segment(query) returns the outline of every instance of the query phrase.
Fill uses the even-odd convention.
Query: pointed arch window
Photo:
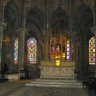
[[[16,37],[14,44],[14,63],[17,64],[18,62],[18,43],[19,39],[17,38]]]
[[[69,39],[65,37],[61,37],[58,43],[56,39],[57,38],[51,38],[50,41],[50,58],[51,60],[58,59],[64,60],[67,61],[65,60],[69,61],[71,58],[71,45],[70,47],[71,43],[70,45],[70,39]]]
[[[94,65],[96,61],[96,55],[95,54],[96,50],[95,41],[95,37],[92,37],[89,41],[89,63],[90,65]]]
[[[37,51],[37,42],[35,38],[30,38],[27,42],[27,48],[28,50],[27,59],[30,64],[36,64]]]

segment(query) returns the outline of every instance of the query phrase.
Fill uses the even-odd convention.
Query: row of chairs
[[[92,93],[93,91],[96,95],[96,78],[90,78],[87,80],[83,81],[83,88],[88,92],[89,96],[92,96]]]

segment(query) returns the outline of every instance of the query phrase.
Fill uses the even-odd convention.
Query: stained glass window
[[[68,37],[63,36],[65,37],[61,36],[60,36],[59,40],[60,39],[59,41],[58,39],[54,37],[53,39],[51,36],[50,41],[50,59],[53,60],[55,59],[68,60],[66,61],[70,60],[71,56],[71,48],[70,44],[71,46],[70,41],[70,40],[66,38]]]
[[[31,64],[35,63],[34,64],[36,63],[36,59],[37,55],[36,57],[37,53],[37,42],[35,38],[30,38],[27,43],[28,55],[28,62]]]
[[[89,63],[90,65],[94,65],[96,61],[96,60],[95,56],[96,58],[95,54],[95,50],[96,52],[95,47],[96,49],[95,42],[95,38],[93,36],[89,41]]]
[[[14,63],[17,64],[18,62],[18,38],[17,38],[14,43]]]
[[[67,47],[66,45],[67,49],[67,55],[66,59],[69,60],[70,60],[70,40],[67,40]]]

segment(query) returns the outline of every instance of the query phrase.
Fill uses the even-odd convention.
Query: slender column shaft
[[[19,57],[18,55],[19,59],[18,58],[19,61],[19,70],[23,70],[24,68],[24,54],[25,42],[26,29],[21,28],[19,32],[20,32],[19,35],[19,55],[18,53]]]

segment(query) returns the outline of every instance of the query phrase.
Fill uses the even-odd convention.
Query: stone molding
[[[0,27],[3,26],[1,27],[6,27],[7,25],[7,23],[3,22],[0,21]]]
[[[17,29],[17,32],[16,32],[19,37],[21,33],[22,35],[24,33],[26,36],[28,33],[28,29],[26,28],[20,27],[22,28]]]

